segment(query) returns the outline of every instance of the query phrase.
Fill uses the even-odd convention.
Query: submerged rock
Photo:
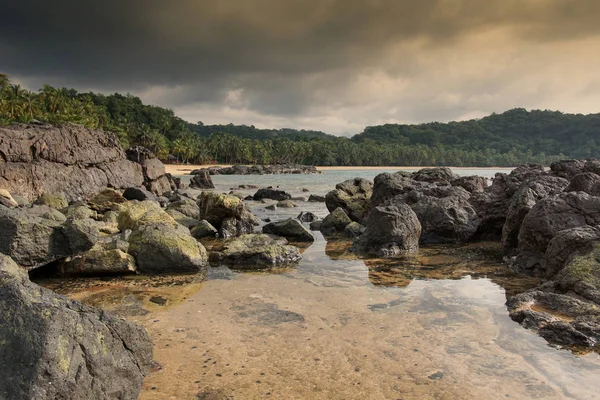
[[[287,240],[280,238],[274,238],[265,234],[249,234],[228,240],[214,252],[210,256],[211,262],[220,262],[236,268],[245,269],[267,269],[277,267],[284,267],[297,263],[302,257],[298,249],[293,246],[287,245]]]
[[[308,202],[317,202],[324,203],[326,200],[325,196],[323,196],[311,194],[308,199]]]
[[[149,371],[152,358],[152,342],[144,328],[83,304],[58,295],[29,281],[27,274],[8,257],[0,255],[0,353],[0,399],[29,399],[44,400],[67,399],[137,399],[144,379]]]
[[[382,257],[389,257],[416,251],[419,245],[419,240],[421,232],[421,225],[414,211],[407,204],[390,204],[388,205],[375,207],[371,212],[366,224],[366,231],[355,240],[352,249],[354,252],[367,254],[371,254]]]
[[[263,233],[280,236],[298,242],[314,242],[315,238],[297,219],[290,218],[283,221],[269,223],[262,228]]]

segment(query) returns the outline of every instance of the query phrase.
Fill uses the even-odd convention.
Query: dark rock
[[[113,134],[99,130],[88,129],[78,125],[68,124],[59,126],[41,125],[16,125],[0,128],[0,154],[4,154],[4,162],[0,163],[0,187],[33,201],[42,193],[64,193],[69,201],[93,196],[106,187],[121,188],[142,185],[143,177],[141,166],[126,159],[125,154],[121,149],[117,139]]]
[[[281,190],[271,189],[260,189],[254,194],[253,198],[256,202],[265,199],[269,199],[278,201],[289,200],[291,199],[291,195]]]
[[[371,212],[367,220],[365,232],[355,240],[353,245],[352,250],[358,253],[372,254],[382,257],[389,257],[416,251],[418,250],[419,240],[421,232],[421,225],[414,211],[407,204],[391,204],[389,205],[375,207]]]
[[[217,237],[218,233],[217,229],[213,226],[206,220],[202,220],[201,222],[194,227],[191,231],[192,236],[197,239],[200,239],[210,237],[214,238]]]
[[[400,171],[395,173],[383,173],[376,176],[374,180],[373,193],[371,199],[371,206],[374,207],[380,205],[393,198],[399,195],[405,194],[411,191],[420,189],[431,186],[431,184],[426,182],[419,182],[412,179],[411,174],[403,171]]]
[[[191,229],[199,224],[201,222],[197,219],[188,217],[180,212],[172,209],[167,209],[166,212],[168,215],[172,217],[175,221],[181,225],[187,227],[185,228]]]
[[[131,187],[124,190],[123,197],[128,200],[135,200],[142,201],[147,200],[156,201],[157,199],[155,195],[147,190],[139,187]]]
[[[316,220],[317,218],[318,217],[314,214],[310,212],[302,212],[296,217],[299,221],[304,222],[312,222]]]
[[[451,186],[459,186],[463,188],[470,193],[483,192],[488,185],[488,179],[484,177],[476,176],[466,176],[462,177],[459,177],[451,181]]]
[[[543,270],[543,276],[547,278],[553,278],[565,265],[571,255],[582,249],[589,247],[592,243],[600,239],[600,230],[596,227],[592,227],[587,225],[559,231],[551,240],[548,245],[544,256],[545,264]]]
[[[191,179],[190,184],[190,188],[207,189],[215,188],[211,178],[208,170],[199,170]]]
[[[325,202],[327,207],[330,212],[341,207],[352,220],[360,223],[364,221],[368,215],[370,208],[370,199],[373,193],[373,183],[363,178],[355,178],[336,185],[336,189],[328,193],[325,198]]]
[[[25,271],[19,268],[10,258],[0,255],[0,344],[0,398],[5,399],[137,399],[145,376],[149,371],[152,358],[152,343],[148,334],[142,327],[54,293],[30,282]]]
[[[564,191],[567,192],[576,192],[578,191],[585,192],[591,195],[596,196],[600,195],[600,176],[594,173],[589,172],[585,172],[574,176],[568,186]]]
[[[321,231],[326,235],[333,235],[337,233],[343,233],[347,225],[351,223],[352,221],[346,214],[342,208],[337,208],[324,218],[321,227]]]
[[[323,220],[318,220],[311,222],[309,226],[310,230],[315,231],[321,231],[323,223]]]
[[[325,196],[323,196],[311,194],[308,199],[309,202],[319,202],[324,203],[326,200]]]
[[[416,181],[428,182],[433,183],[438,183],[442,182],[448,184],[454,180],[458,177],[452,173],[451,169],[446,167],[438,167],[436,168],[425,168],[413,173],[412,178]]]
[[[263,233],[280,236],[296,242],[314,242],[315,238],[297,219],[290,218],[283,221],[270,223],[262,227]]]
[[[600,239],[597,237],[595,241],[582,248],[578,251],[573,251],[572,257],[554,278],[557,290],[564,293],[574,293],[597,304],[600,304]],[[594,230],[594,234],[598,235],[598,230]]]
[[[541,175],[532,178],[524,182],[515,193],[510,201],[505,223],[503,227],[502,236],[502,244],[505,249],[516,248],[518,244],[518,237],[522,222],[529,212],[538,201],[549,196],[561,193],[569,183],[566,179],[547,175]]]
[[[484,239],[501,239],[503,229],[510,204],[511,199],[523,182],[534,177],[544,173],[544,168],[539,165],[532,164],[530,165],[523,165],[516,168],[509,174],[497,173],[492,181],[492,185],[485,188],[483,192],[476,192],[471,195],[470,201],[477,213],[480,221],[477,237]]]
[[[96,211],[102,213],[109,211],[117,211],[121,204],[128,202],[121,194],[112,189],[104,189],[92,198],[90,200],[88,203],[91,208]]]
[[[584,172],[585,164],[585,160],[563,160],[552,163],[550,167],[552,174],[569,180],[573,178],[580,173]]]
[[[522,270],[531,270],[544,269],[537,260],[543,260],[543,255],[546,251],[549,243],[556,236],[559,231],[589,225],[600,225],[600,197],[594,197],[582,192],[569,192],[545,198],[539,201],[531,210],[524,219],[518,237],[518,248],[520,252],[518,264]]]
[[[348,224],[344,230],[345,235],[350,238],[356,238],[358,237],[365,232],[366,228],[358,223],[353,221],[352,223]]]
[[[277,239],[265,234],[249,234],[228,240],[213,253],[211,253],[210,258],[211,262],[220,262],[235,268],[248,269],[267,269],[277,267],[282,267],[295,264],[301,259],[300,253],[296,247],[287,245],[287,241],[281,238]]]

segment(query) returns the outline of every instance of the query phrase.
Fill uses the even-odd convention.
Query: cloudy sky
[[[38,89],[43,83],[104,92],[129,92],[140,96],[144,101],[173,109],[178,115],[191,122],[253,124],[259,127],[288,127],[323,130],[335,134],[350,135],[360,132],[366,126],[389,122],[424,122],[474,118],[516,107],[548,109],[582,113],[600,112],[600,0],[163,0],[3,0],[0,28],[0,70],[30,89]]]

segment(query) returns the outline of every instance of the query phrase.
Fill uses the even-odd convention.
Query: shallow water
[[[509,319],[505,305],[506,297],[536,286],[539,282],[533,278],[513,275],[500,261],[498,244],[482,243],[462,247],[440,246],[421,249],[418,255],[393,260],[359,259],[349,251],[349,240],[326,240],[316,231],[316,242],[303,250],[303,259],[297,267],[266,273],[239,273],[222,266],[211,267],[208,281],[201,283],[194,276],[132,277],[105,279],[46,280],[40,283],[75,298],[109,310],[146,326],[153,339],[156,365],[146,379],[140,400],[187,399],[220,399],[209,395],[221,394],[236,399],[593,399],[600,398],[600,357],[595,353],[580,355],[548,345],[544,339]],[[215,177],[218,191],[241,184],[265,185],[256,179],[273,179],[286,189],[307,187],[316,192],[318,175],[253,177]],[[257,216],[278,220],[309,210],[322,217],[328,213],[323,204],[299,202],[300,207],[267,211],[263,202],[246,202]],[[346,177],[325,177],[332,182],[324,192]]]
[[[361,260],[348,253],[348,241],[327,241],[317,233],[317,242],[304,250],[302,262],[295,268],[267,273],[237,273],[225,267],[211,267],[207,282],[197,283],[192,276],[140,277],[41,282],[47,286],[96,306],[100,306],[145,325],[154,340],[155,358],[160,365],[146,379],[140,400],[195,399],[198,393],[216,391],[237,399],[497,399],[503,398],[594,399],[599,397],[600,383],[597,378],[600,359],[594,352],[583,356],[549,346],[543,339],[510,320],[504,305],[507,291],[515,293],[537,285],[536,279],[512,275],[500,262],[490,260],[498,250],[497,245],[486,243],[464,247],[437,247],[422,249],[418,256],[395,260]]]

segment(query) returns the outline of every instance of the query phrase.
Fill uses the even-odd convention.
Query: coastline
[[[426,168],[435,168],[435,166],[316,166],[317,170],[322,171],[346,171],[361,170],[365,171],[372,170],[403,170],[414,171]],[[230,167],[233,165],[223,164],[195,165],[165,164],[166,172],[175,175],[184,175],[193,170],[212,167]],[[469,170],[504,170],[509,171],[513,169],[512,167],[458,167],[450,166],[451,169],[457,168]]]

